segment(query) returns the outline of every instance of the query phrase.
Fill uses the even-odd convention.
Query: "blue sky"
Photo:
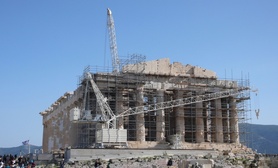
[[[278,0],[235,0],[231,1],[215,0],[132,0],[79,0],[49,0],[45,1],[31,0],[20,1],[12,0],[0,0],[0,73],[1,77],[0,98],[0,113],[1,117],[0,126],[1,130],[0,147],[20,146],[22,141],[29,139],[31,144],[42,145],[42,118],[39,113],[47,108],[65,92],[75,90],[77,86],[78,76],[80,76],[85,66],[90,65],[102,66],[111,64],[111,60],[108,43],[106,24],[106,9],[111,8],[115,22],[119,56],[124,56],[134,53],[146,55],[148,61],[168,57],[173,62],[195,65],[215,71],[219,78],[250,78],[252,88],[259,88],[259,94],[252,99],[252,110],[260,107],[261,113],[258,121],[251,110],[252,123],[268,125],[277,123],[278,114],[276,108],[278,88],[277,66],[278,56],[278,17]]]

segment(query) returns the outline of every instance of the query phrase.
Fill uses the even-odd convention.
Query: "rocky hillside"
[[[278,154],[278,125],[262,125],[252,124],[248,124],[247,127],[249,127],[250,133],[251,131],[250,138],[250,142],[247,146],[253,149],[253,150],[257,150],[258,153],[271,154]]]

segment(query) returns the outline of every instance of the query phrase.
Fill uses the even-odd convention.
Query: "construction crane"
[[[83,116],[83,120],[91,120],[99,122],[104,122],[108,123],[106,121],[110,120],[110,118],[115,118],[115,116],[108,103],[107,102],[107,98],[103,96],[97,85],[93,79],[93,78],[90,72],[85,72],[84,75],[86,84],[84,93],[83,104],[83,108],[82,110],[84,115]],[[101,112],[101,116],[98,116],[93,119],[91,115],[91,111],[86,109],[88,101],[88,89],[90,86],[92,87],[95,94],[98,106],[99,107]],[[110,127],[108,124],[106,127]],[[116,126],[112,125],[113,128]],[[90,112],[87,112],[88,111]]]
[[[127,129],[118,129],[116,125],[116,119],[121,117],[146,113],[153,111],[182,106],[196,103],[201,102],[208,101],[231,96],[235,96],[249,89],[248,87],[244,87],[236,89],[230,89],[223,91],[200,95],[179,99],[147,105],[140,106],[131,108],[125,111],[116,113],[117,115],[112,111],[107,101],[107,98],[103,96],[100,90],[94,80],[90,72],[88,72],[83,75],[85,76],[84,81],[86,83],[83,102],[83,115],[84,117],[80,120],[95,122],[101,125],[100,127],[97,127],[96,138],[96,143],[104,143],[123,142],[123,143],[127,141]],[[107,24],[109,35],[110,49],[112,60],[113,72],[111,73],[118,74],[120,71],[120,63],[118,55],[116,40],[115,27],[113,18],[111,10],[108,7],[107,12]],[[100,110],[101,114],[93,118],[90,110],[85,107],[87,107],[88,99],[89,87],[91,86],[93,90],[96,97],[97,104]]]
[[[208,101],[231,96],[235,96],[249,89],[248,87],[241,87],[243,88],[235,89],[231,89],[224,91],[217,92],[189,97],[163,102],[148,105],[138,106],[139,107],[130,108],[116,116],[116,115],[111,116],[111,118],[107,121],[109,125],[109,123],[117,118],[131,115],[135,115],[143,113],[147,113],[153,111],[161,110],[165,109],[170,108],[187,105],[196,103],[201,102]]]
[[[106,122],[109,129],[109,125],[111,125],[111,122],[115,120],[120,117],[139,114],[142,113],[147,113],[153,111],[169,108],[181,106],[195,103],[200,102],[212,100],[225,97],[234,96],[248,89],[249,91],[249,88],[242,88],[235,90],[232,89],[230,90],[207,94],[186,98],[175,100],[159,103],[150,105],[142,106],[131,108],[121,113],[120,113],[116,116],[110,108],[107,102],[106,101],[107,99],[102,95],[97,86],[93,80],[92,77],[88,77],[91,83],[95,93],[97,97],[97,101],[100,107],[102,114],[102,122]],[[110,50],[112,58],[113,73],[119,73],[120,69],[120,61],[119,61],[117,48],[116,39],[115,27],[114,20],[112,15],[112,11],[108,8],[107,9],[107,25],[109,33]],[[113,128],[115,128],[115,124],[114,123]],[[89,73],[88,76],[90,75]]]
[[[118,73],[120,72],[120,63],[118,55],[117,45],[116,40],[115,26],[114,21],[111,10],[108,7],[107,12],[107,24],[109,35],[110,50],[112,59],[113,73],[117,74]]]

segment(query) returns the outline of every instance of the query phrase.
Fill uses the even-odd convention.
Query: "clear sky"
[[[58,0],[0,0],[0,73],[1,77],[0,98],[0,126],[1,130],[0,147],[10,147],[22,145],[22,141],[29,139],[32,145],[42,145],[42,118],[39,113],[47,108],[62,95],[66,92],[76,90],[79,77],[87,65],[97,65],[102,66],[111,64],[106,25],[107,18],[106,13],[107,7],[112,10],[115,23],[119,56],[124,56],[134,53],[146,55],[148,61],[168,57],[171,61],[198,66],[215,71],[219,78],[249,78],[254,89],[259,89],[259,94],[252,99],[252,123],[268,125],[277,124],[278,114],[277,107],[278,79],[276,66],[278,62],[278,0],[272,0],[173,0]],[[261,113],[258,121],[254,115],[254,108],[260,108]]]

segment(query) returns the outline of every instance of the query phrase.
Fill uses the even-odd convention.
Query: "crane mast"
[[[119,61],[117,48],[116,37],[114,21],[111,10],[108,7],[107,12],[107,24],[109,35],[110,50],[112,59],[113,73],[119,73],[120,69],[120,64],[119,66],[120,61]]]

